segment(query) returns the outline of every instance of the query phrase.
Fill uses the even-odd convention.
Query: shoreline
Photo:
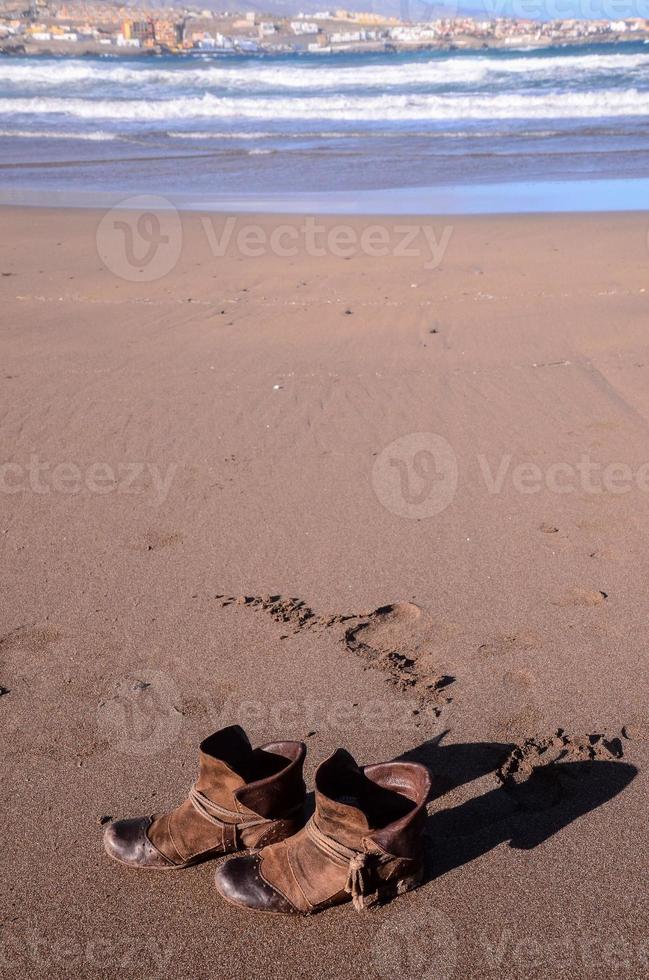
[[[637,206],[639,201],[649,201],[649,177],[616,179],[532,181],[394,188],[337,192],[295,192],[289,195],[270,192],[266,194],[217,194],[165,192],[151,195],[145,188],[134,188],[127,191],[71,191],[48,188],[0,187],[0,206],[87,209],[127,207],[134,198],[150,197],[156,210],[172,209],[181,212],[237,213],[341,215],[358,216],[435,216],[585,214],[641,213],[649,210],[649,202],[645,208]]]
[[[572,37],[561,40],[544,39],[511,44],[497,40],[463,38],[462,42],[370,42],[323,47],[321,52],[314,50],[310,51],[297,47],[291,50],[261,46],[259,51],[247,52],[213,51],[196,49],[181,51],[162,47],[158,49],[129,49],[107,48],[96,43],[58,42],[55,48],[48,47],[48,42],[33,42],[29,45],[0,43],[0,57],[45,57],[60,58],[101,56],[102,58],[133,59],[164,57],[184,58],[214,56],[216,60],[238,58],[305,56],[321,57],[325,55],[368,54],[397,55],[411,53],[452,52],[456,54],[466,52],[474,54],[483,51],[508,51],[521,53],[532,50],[560,50],[573,47],[607,47],[615,45],[649,44],[649,34],[636,34],[632,38],[624,35]]]

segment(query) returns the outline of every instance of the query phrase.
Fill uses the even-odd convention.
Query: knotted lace
[[[378,857],[346,846],[323,832],[317,825],[313,815],[306,825],[305,830],[311,840],[318,848],[324,854],[339,867],[347,869],[347,878],[343,889],[351,896],[354,907],[357,911],[361,911],[371,906],[375,900],[373,886],[373,871]]]

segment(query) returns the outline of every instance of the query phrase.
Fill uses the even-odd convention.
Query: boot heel
[[[424,869],[423,865],[411,875],[397,880],[396,887],[396,891],[397,895],[403,894],[407,892],[415,889],[423,883],[424,875]]]
[[[423,865],[410,875],[382,883],[377,890],[377,895],[379,900],[379,904],[387,903],[398,896],[415,889],[422,884],[424,877],[424,868]]]

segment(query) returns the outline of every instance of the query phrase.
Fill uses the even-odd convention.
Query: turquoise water
[[[315,200],[320,210],[423,210],[451,213],[464,210],[613,210],[644,206],[649,175],[649,46],[640,43],[545,50],[233,57],[211,55],[139,58],[0,58],[0,200],[62,195],[76,203],[144,192],[160,194],[186,206],[228,207],[232,201],[275,210],[303,210]]]

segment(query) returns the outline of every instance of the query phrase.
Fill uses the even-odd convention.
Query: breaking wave
[[[395,122],[419,120],[424,121],[523,119],[570,119],[623,117],[649,115],[649,91],[627,90],[602,90],[595,92],[570,92],[539,94],[475,94],[463,95],[397,94],[345,96],[228,98],[207,94],[197,97],[186,96],[165,100],[130,99],[126,100],[68,98],[60,97],[0,98],[0,113],[6,116],[35,117],[42,119],[60,117],[99,121],[119,120],[128,122],[162,120],[214,119],[273,121],[277,120],[378,121]]]
[[[436,57],[414,62],[396,61],[390,64],[323,65],[311,61],[307,64],[268,63],[234,60],[228,62],[196,64],[195,60],[180,61],[172,67],[160,67],[143,64],[118,65],[86,62],[72,59],[53,68],[51,63],[27,63],[6,62],[0,64],[0,85],[17,87],[23,90],[56,87],[60,92],[80,86],[121,87],[127,90],[144,86],[176,88],[222,89],[236,91],[261,90],[339,90],[363,88],[407,87],[474,84],[511,76],[534,79],[575,81],[582,78],[624,74],[649,80],[649,54],[596,54],[554,55],[536,51],[514,56],[486,54]]]

